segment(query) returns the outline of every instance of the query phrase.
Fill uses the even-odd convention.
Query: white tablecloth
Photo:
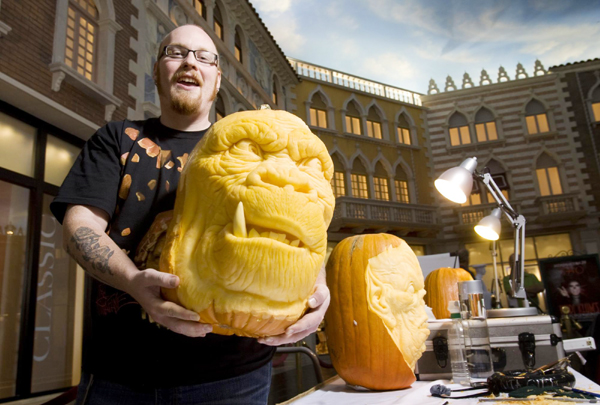
[[[458,405],[485,404],[482,402],[478,402],[478,398],[464,399],[446,399],[430,396],[430,386],[437,384],[442,384],[452,388],[459,388],[461,385],[450,384],[448,380],[424,381],[416,381],[411,388],[403,390],[381,392],[357,391],[347,386],[340,377],[336,376],[329,380],[319,388],[300,395],[281,404],[289,405],[396,405],[400,404],[411,405],[441,405],[448,400],[450,405],[454,404]],[[570,371],[576,376],[576,388],[594,392],[600,394],[600,386],[571,368]]]

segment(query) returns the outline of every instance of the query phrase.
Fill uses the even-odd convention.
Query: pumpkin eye
[[[300,162],[300,166],[303,167],[315,170],[322,171],[322,165],[321,160],[315,157],[314,157],[304,159]]]
[[[242,151],[251,153],[259,157],[262,157],[262,151],[258,144],[255,142],[249,139],[243,139],[235,144],[235,148]]]

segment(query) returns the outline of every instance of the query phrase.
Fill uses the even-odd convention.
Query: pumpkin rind
[[[181,281],[177,289],[162,289],[163,297],[198,313],[201,322],[213,324],[213,333],[256,337],[280,334],[303,315],[326,253],[327,229],[332,217],[335,202],[330,183],[334,166],[324,144],[299,118],[285,111],[259,110],[233,113],[215,123],[187,159],[178,187],[175,206],[160,260],[160,270],[177,275]],[[239,226],[241,204],[245,223]]]
[[[429,273],[425,280],[425,289],[427,293],[425,297],[425,303],[432,308],[433,315],[438,319],[450,318],[450,313],[447,308],[450,301],[459,300],[458,287],[458,282],[472,280],[474,279],[469,272],[461,268],[441,268]]]
[[[327,283],[331,293],[331,301],[326,317],[326,329],[328,345],[333,365],[340,376],[349,384],[360,386],[375,390],[401,389],[409,387],[416,379],[413,370],[414,365],[425,349],[425,340],[429,334],[423,300],[423,277],[417,260],[409,246],[400,238],[387,234],[361,235],[344,239],[333,250],[327,264]],[[379,294],[379,303],[385,303],[387,299],[392,300],[379,286],[369,285],[369,266],[374,263],[372,259],[386,255],[403,255],[407,258],[399,269],[384,269],[400,273],[400,280],[414,279],[414,292],[407,296],[416,302],[416,310],[409,316],[414,324],[413,330],[396,330],[392,334],[394,319],[386,323],[374,307],[373,295]],[[398,339],[415,339],[408,345],[404,342],[395,341],[394,337]],[[412,353],[403,353],[401,349],[408,346],[413,347]],[[396,309],[390,300],[386,309]]]

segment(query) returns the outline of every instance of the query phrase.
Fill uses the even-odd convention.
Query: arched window
[[[207,16],[206,10],[206,6],[204,0],[193,0],[195,10],[202,18],[206,19],[206,14]]]
[[[399,143],[407,145],[411,145],[410,126],[406,117],[403,112],[398,118],[397,137]]]
[[[278,106],[278,100],[279,102],[278,95],[278,81],[276,76],[273,76],[272,89],[272,101],[275,106]]]
[[[510,187],[507,178],[506,173],[504,169],[500,163],[493,159],[488,162],[486,166],[493,180],[496,184],[500,190],[503,196],[508,200],[509,198],[509,191]],[[489,191],[486,192],[487,202],[492,204],[495,200]]]
[[[542,103],[540,101],[533,99],[527,105],[525,110],[526,114],[526,120],[527,130],[530,135],[549,132],[549,128],[547,115],[546,110]]]
[[[491,111],[484,107],[479,110],[475,116],[475,126],[477,138],[477,142],[483,142],[490,141],[498,139],[496,126],[495,119]]]
[[[347,110],[345,118],[346,132],[358,135],[362,135],[361,126],[361,122],[360,113],[354,102],[349,102],[347,106]]]
[[[462,206],[466,206],[477,205],[482,204],[482,200],[481,191],[479,187],[479,184],[475,181],[473,181],[473,185],[471,194],[468,197],[466,202],[460,205]]]
[[[450,117],[449,124],[449,128],[450,142],[452,146],[465,145],[471,143],[470,133],[467,119],[463,114],[456,112]]]
[[[240,63],[244,63],[243,62],[242,43],[241,38],[239,31],[239,27],[236,27],[235,32],[234,45],[235,57]]]
[[[65,58],[65,64],[73,68],[81,75],[91,81],[96,81],[96,52],[97,34],[98,28],[97,21],[99,13],[93,0],[70,0],[67,15],[67,28]]]
[[[345,170],[336,153],[331,157],[333,162],[334,168],[334,175],[331,181],[331,184],[335,197],[341,197],[346,195],[345,188]]]
[[[541,196],[556,195],[564,193],[563,192],[557,163],[548,154],[544,153],[538,159],[536,163],[536,172],[540,193]]]
[[[373,179],[374,183],[374,188],[375,198],[379,200],[388,201],[390,200],[388,182],[387,173],[384,168],[380,161],[375,165],[375,171]]]
[[[405,172],[399,164],[396,170],[394,182],[395,182],[395,186],[396,200],[397,202],[406,203],[406,204],[410,203],[410,198],[408,184],[408,177]]]
[[[379,139],[382,139],[381,123],[381,119],[375,107],[371,107],[368,114],[367,119],[367,133],[368,137]]]
[[[593,119],[596,122],[600,122],[600,85],[595,88],[595,89],[592,94],[592,98],[591,105],[592,109]]]
[[[225,117],[225,112],[224,103],[222,97],[218,94],[215,101],[215,107],[216,121],[217,121]]]
[[[213,28],[217,36],[222,40],[224,39],[223,20],[220,10],[218,5],[215,5],[214,9],[213,16],[214,21]]]
[[[369,198],[368,188],[367,183],[367,171],[361,161],[357,158],[354,162],[351,174],[352,196],[358,198]]]
[[[324,101],[321,95],[318,92],[313,95],[311,100],[310,115],[310,125],[319,127],[324,128],[328,128],[327,121],[327,106]]]

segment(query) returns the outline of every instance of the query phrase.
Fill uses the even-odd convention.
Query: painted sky
[[[429,80],[433,78],[441,91],[449,74],[460,89],[464,72],[468,73],[477,86],[482,69],[486,69],[493,83],[497,81],[499,67],[503,66],[511,79],[515,78],[516,65],[520,62],[531,77],[536,59],[540,60],[546,69],[555,65],[600,57],[600,0],[315,0],[250,0],[279,45],[287,56],[387,84],[422,93],[427,93]]]

